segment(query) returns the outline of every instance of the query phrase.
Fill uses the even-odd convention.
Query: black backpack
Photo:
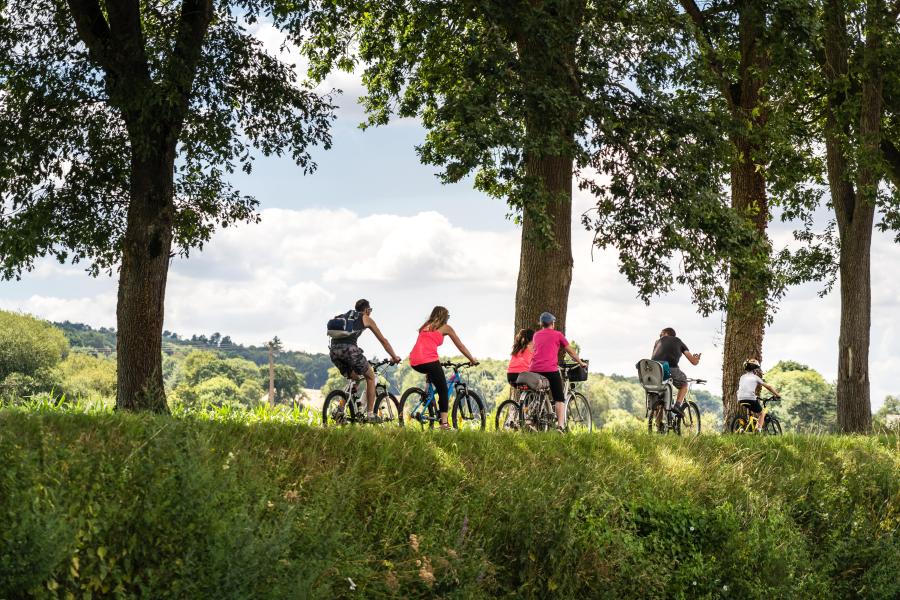
[[[337,315],[328,321],[327,326],[327,335],[334,339],[341,339],[353,336],[362,330],[362,314],[355,310],[351,310],[345,313]]]

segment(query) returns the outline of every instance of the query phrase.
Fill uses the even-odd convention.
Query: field
[[[323,429],[289,421],[154,416],[31,409],[0,410],[0,519],[0,597],[108,597],[325,598],[346,597],[857,598],[896,598],[900,593],[900,442],[897,437],[787,436],[767,439],[706,435],[691,440],[624,432],[569,436]]]

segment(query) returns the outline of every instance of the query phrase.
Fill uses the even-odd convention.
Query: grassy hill
[[[398,430],[330,430],[278,423],[248,424],[120,414],[31,413],[9,409],[0,411],[0,517],[0,598],[36,597],[139,596],[158,598],[350,598],[423,597],[472,598],[897,598],[900,594],[900,442],[897,437],[786,436],[782,438],[703,436],[690,440],[624,433],[575,436],[432,433]]]

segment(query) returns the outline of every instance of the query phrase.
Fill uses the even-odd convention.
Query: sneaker
[[[557,433],[563,434],[567,434],[569,432],[568,431],[567,427],[560,427],[562,426],[557,425],[556,429]]]
[[[373,414],[366,417],[366,423],[371,424],[380,424],[384,422],[384,421],[381,416],[375,415]]]
[[[673,404],[672,408],[672,412],[679,418],[684,418],[684,414],[682,409],[682,405],[674,404]]]

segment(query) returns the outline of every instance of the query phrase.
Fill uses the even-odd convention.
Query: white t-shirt
[[[738,390],[737,394],[738,400],[755,400],[757,396],[756,393],[757,386],[763,383],[763,380],[759,376],[752,372],[746,372],[740,377]]]

